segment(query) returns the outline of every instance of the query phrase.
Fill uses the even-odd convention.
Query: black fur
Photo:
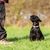
[[[34,15],[33,15],[31,16],[30,17],[31,22],[32,20],[33,25],[30,32],[30,40],[40,40],[44,39],[44,37],[41,31],[39,26],[39,22],[41,22],[41,21],[38,16]]]

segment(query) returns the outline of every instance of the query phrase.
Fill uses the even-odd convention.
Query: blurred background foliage
[[[27,25],[32,25],[31,21],[29,20],[29,16],[32,14],[38,15],[41,20],[42,20],[41,25],[43,26],[47,26],[47,28],[50,24],[50,0],[9,0],[9,1],[8,5],[7,3],[5,3],[6,7],[6,16],[5,25],[8,26],[14,25],[18,26],[23,27]]]

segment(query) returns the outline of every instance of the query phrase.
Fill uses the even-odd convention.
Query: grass
[[[45,39],[46,40],[38,41],[30,41],[28,37],[29,36],[29,32],[31,27],[28,26],[23,28],[21,26],[20,28],[18,27],[12,26],[14,27],[10,26],[12,27],[6,27],[7,33],[7,40],[8,42],[12,42],[14,43],[6,44],[0,44],[0,50],[50,50],[50,28],[45,27],[41,27],[41,29],[44,35]]]

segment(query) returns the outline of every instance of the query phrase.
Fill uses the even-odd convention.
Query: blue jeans
[[[5,18],[5,4],[1,3],[0,4],[0,23],[3,27],[4,26]]]

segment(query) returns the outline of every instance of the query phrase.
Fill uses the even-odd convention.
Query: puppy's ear
[[[42,22],[42,20],[40,19],[37,20],[40,22]]]

